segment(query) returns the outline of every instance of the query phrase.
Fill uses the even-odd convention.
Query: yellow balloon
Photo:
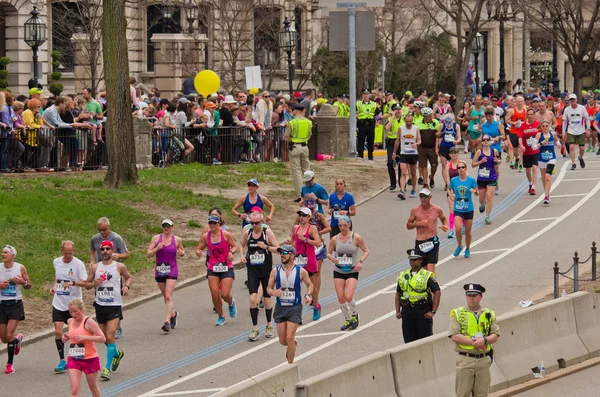
[[[259,89],[257,88],[250,88],[249,93],[251,95],[257,94],[259,91]]]
[[[214,93],[218,91],[220,87],[220,78],[214,71],[210,70],[203,70],[196,75],[194,79],[194,86],[197,92],[203,96],[208,97],[212,93]]]

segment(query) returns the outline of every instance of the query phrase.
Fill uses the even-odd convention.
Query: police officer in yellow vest
[[[385,91],[385,103],[383,106],[383,110],[382,119],[390,119],[393,113],[393,106],[397,104],[397,102],[394,98],[394,93],[391,91]]]
[[[348,118],[350,114],[350,109],[348,105],[346,103],[345,95],[343,94],[338,94],[336,100],[333,104],[332,106],[336,112],[336,116],[341,117]]]
[[[389,190],[392,192],[396,191],[397,185],[397,179],[399,183],[401,174],[401,170],[398,166],[398,180],[396,177],[394,161],[396,154],[393,150],[395,144],[398,137],[398,132],[400,128],[402,119],[403,120],[401,107],[399,104],[395,103],[390,110],[392,114],[385,127],[386,135],[385,144],[386,142],[387,160],[387,165],[390,182],[390,186]]]
[[[368,156],[369,160],[373,160],[373,156],[375,132],[375,116],[380,113],[380,111],[375,102],[370,100],[370,94],[368,90],[364,90],[362,93],[362,100],[356,102],[357,111],[358,127],[357,153],[359,158],[363,158],[364,152],[365,138],[367,143]]]
[[[449,336],[455,344],[455,349],[458,353],[456,365],[456,376],[455,391],[457,397],[483,397],[488,396],[491,378],[490,367],[493,360],[493,351],[492,344],[498,340],[500,334],[494,311],[481,307],[480,303],[486,288],[478,284],[465,284],[463,287],[466,292],[467,307],[461,307],[451,310],[450,315]]]
[[[402,320],[402,330],[405,343],[407,343],[433,335],[433,318],[439,306],[441,294],[441,290],[437,282],[433,273],[422,268],[422,260],[425,255],[421,250],[415,249],[409,249],[407,252],[409,257],[410,269],[402,271],[397,279],[397,288],[395,296],[396,317]]]
[[[295,118],[288,122],[284,138],[288,143],[290,167],[295,190],[297,197],[296,202],[301,201],[301,190],[304,182],[303,175],[310,167],[308,144],[312,130],[312,122],[305,117],[306,109],[302,104],[294,104],[292,114]]]

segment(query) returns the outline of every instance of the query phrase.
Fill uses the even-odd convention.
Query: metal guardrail
[[[558,262],[555,262],[553,269],[554,273],[554,299],[559,298],[559,280],[561,276],[571,280],[573,280],[573,291],[575,292],[579,291],[579,281],[596,281],[597,277],[597,247],[595,242],[593,242],[591,248],[591,255],[584,261],[580,261],[578,254],[579,253],[574,251],[573,262],[570,268],[563,272],[560,272]],[[579,265],[589,262],[591,259],[592,272],[591,279],[581,279],[579,276]],[[566,275],[573,269],[573,276]]]

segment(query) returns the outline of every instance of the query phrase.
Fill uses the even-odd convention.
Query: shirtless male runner
[[[419,193],[421,204],[411,209],[410,215],[407,224],[408,231],[417,228],[415,244],[415,249],[421,250],[425,255],[422,262],[424,268],[430,272],[435,273],[435,267],[438,261],[439,247],[440,241],[437,235],[438,218],[442,223],[441,230],[445,232],[449,230],[448,220],[440,207],[431,204],[431,192],[426,188],[422,188]]]
[[[535,119],[540,122],[547,121],[550,125],[552,131],[556,131],[557,123],[557,119],[552,111],[548,110],[547,102],[543,101],[538,104],[538,110],[535,115]]]

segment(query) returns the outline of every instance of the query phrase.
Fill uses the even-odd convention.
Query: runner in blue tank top
[[[242,220],[242,229],[249,224],[249,217],[252,207],[258,207],[262,210],[265,204],[270,208],[269,214],[265,216],[266,222],[271,222],[275,208],[271,201],[266,196],[258,194],[257,191],[259,187],[259,183],[257,179],[251,179],[247,181],[248,190],[248,194],[239,198],[232,210],[233,214]],[[243,208],[243,212],[237,211],[241,207]]]
[[[497,150],[491,148],[491,137],[485,134],[482,138],[482,148],[477,150],[472,161],[472,167],[478,167],[477,185],[480,192],[479,197],[479,213],[486,212],[485,224],[491,224],[490,216],[493,206],[494,193],[497,185],[497,166],[501,161]]]
[[[494,118],[495,116],[495,109],[491,106],[487,106],[484,111],[485,121],[481,125],[482,133],[491,137],[491,142],[490,147],[498,152],[498,158],[501,159],[502,153],[502,143],[505,139],[505,133],[504,126]],[[496,168],[497,180],[499,180],[500,168],[498,163],[495,168]],[[499,189],[498,184],[496,184],[495,191],[495,195],[499,195]]]
[[[560,141],[556,137],[553,131],[551,131],[549,122],[544,120],[540,125],[541,131],[536,137],[540,145],[540,150],[538,156],[538,162],[541,173],[541,177],[545,193],[544,205],[548,205],[550,202],[550,193],[552,182],[552,175],[554,172],[556,161],[555,146],[559,148],[561,147]]]

